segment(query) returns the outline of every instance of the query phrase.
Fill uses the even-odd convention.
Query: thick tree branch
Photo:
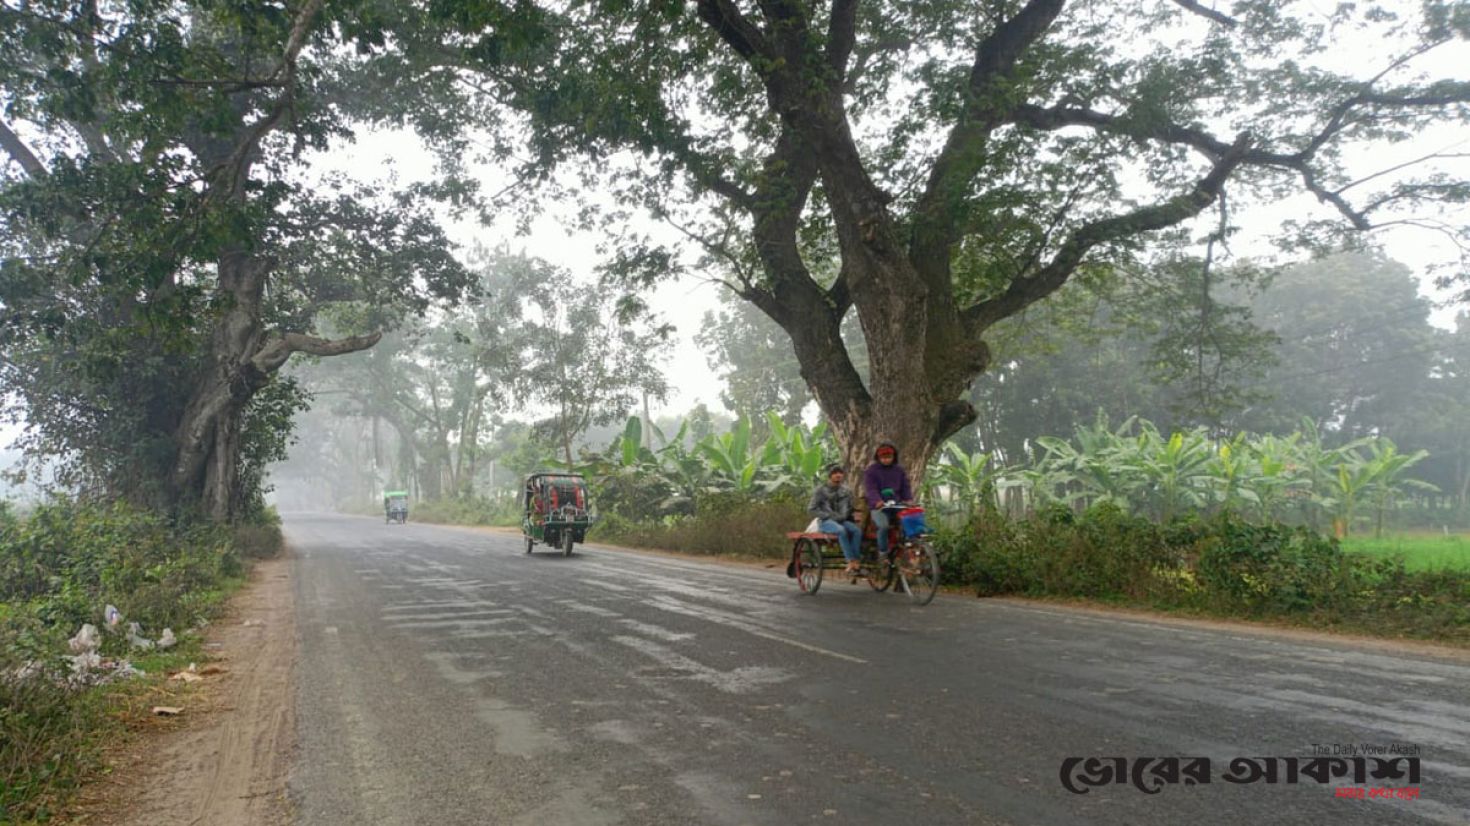
[[[27,175],[33,178],[41,178],[48,174],[47,168],[9,126],[4,120],[0,120],[0,148],[4,149],[11,158],[17,162]]]
[[[1036,128],[1052,130],[1075,124],[1140,139],[1191,146],[1213,161],[1222,157],[1232,149],[1229,144],[1201,130],[1167,123],[1157,123],[1141,126],[1116,116],[1084,108],[1062,107],[1045,108],[1027,104],[1017,107],[1012,118],[1014,122]],[[1301,177],[1304,187],[1322,201],[1334,207],[1358,230],[1371,229],[1371,224],[1364,215],[1339,194],[1321,185],[1310,163],[1313,154],[1323,143],[1314,139],[1300,152],[1291,154],[1255,149],[1247,150],[1242,159],[1242,164],[1273,167],[1293,171]],[[1337,129],[1333,118],[1323,130]]]
[[[772,57],[770,49],[761,31],[744,16],[732,0],[697,0],[697,12],[699,17],[744,58],[749,61],[757,57]]]
[[[832,74],[834,84],[841,85],[846,82],[846,71],[856,40],[856,20],[859,0],[832,0],[827,36],[825,57]]]
[[[1143,233],[1173,226],[1200,213],[1219,197],[1226,180],[1243,162],[1249,151],[1250,138],[1242,134],[1216,161],[1208,175],[1199,181],[1191,192],[1128,213],[1091,222],[1074,231],[1050,261],[1032,276],[1015,279],[1001,295],[979,302],[965,311],[965,320],[971,334],[976,337],[996,321],[1010,316],[1059,289],[1067,280],[1090,250],[1100,245],[1119,241]]]
[[[925,190],[915,209],[916,218],[909,254],[934,289],[948,290],[949,254],[957,238],[960,207],[975,175],[984,165],[984,143],[993,130],[1005,121],[1010,105],[1003,103],[1001,88],[1006,85],[1021,55],[1041,37],[1061,10],[1065,0],[1031,0],[1020,12],[1000,25],[978,45],[969,80],[966,103],[931,170]]]
[[[292,85],[294,81],[296,60],[305,44],[309,31],[325,0],[308,0],[294,21],[280,60],[270,79],[281,83],[283,90],[269,111],[248,128],[246,133],[236,145],[223,167],[232,186],[240,183],[248,166],[262,139],[274,129],[289,109],[294,97]]]
[[[1229,28],[1234,28],[1239,25],[1238,21],[1220,11],[1206,7],[1197,0],[1170,0],[1175,4],[1190,12],[1204,17]]]
[[[268,375],[280,368],[292,354],[300,352],[320,357],[330,357],[364,350],[373,346],[381,339],[382,333],[376,332],[366,335],[333,340],[324,339],[300,333],[289,332],[271,337],[266,344],[251,360],[251,364],[262,373]]]
[[[852,306],[852,300],[849,275],[847,267],[845,264],[839,272],[837,277],[826,292],[826,298],[838,319],[842,318]]]

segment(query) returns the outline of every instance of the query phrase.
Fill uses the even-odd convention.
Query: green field
[[[1403,534],[1374,538],[1370,536],[1350,537],[1342,542],[1343,551],[1386,556],[1403,555],[1407,569],[1414,570],[1449,568],[1470,570],[1470,536],[1426,533],[1422,534]]]

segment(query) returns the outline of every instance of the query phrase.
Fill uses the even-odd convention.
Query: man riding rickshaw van
[[[805,530],[786,534],[793,541],[792,556],[787,572],[809,596],[819,591],[825,568],[835,568],[854,583],[865,578],[875,591],[886,591],[894,583],[917,604],[928,604],[936,593],[940,575],[938,556],[928,540],[929,530],[922,507],[917,504],[909,477],[899,462],[895,445],[885,442],[878,446],[872,463],[863,471],[862,496],[855,498],[845,484],[846,470],[838,465],[829,466],[826,479],[814,491],[807,511],[814,518]]]
[[[396,522],[400,524],[405,523],[408,515],[408,491],[387,491],[384,496],[385,521],[390,524]]]

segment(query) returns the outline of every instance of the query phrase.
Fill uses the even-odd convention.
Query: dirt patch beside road
[[[289,822],[286,782],[294,748],[295,718],[293,675],[297,650],[290,553],[285,551],[280,557],[255,564],[250,581],[206,635],[222,673],[193,684],[182,700],[181,726],[165,731],[144,733],[113,758],[114,771],[82,794],[72,822],[110,826],[156,826],[160,824],[198,824],[212,826],[273,826]]]

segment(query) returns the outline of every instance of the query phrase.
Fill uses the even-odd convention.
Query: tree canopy
[[[343,46],[339,16],[352,9],[315,0],[287,6],[269,2],[133,2],[122,4],[47,0],[0,4],[0,145],[7,158],[0,181],[0,313],[1,376],[13,416],[24,419],[33,451],[65,457],[73,481],[168,509],[195,507],[227,519],[258,500],[262,465],[281,454],[291,410],[303,404],[298,391],[272,378],[294,352],[326,357],[369,347],[405,314],[421,311],[431,299],[459,297],[468,282],[438,224],[420,199],[404,198],[371,183],[303,176],[304,154],[329,149],[351,134],[332,98],[341,90],[326,59]],[[361,327],[330,341],[317,333],[320,311],[342,304],[362,307]]]
[[[445,94],[446,108],[513,113],[478,125],[492,129],[509,122],[534,150],[524,167],[539,174],[580,158],[584,177],[615,190],[621,202],[667,219],[721,260],[725,282],[787,331],[809,387],[853,461],[880,436],[894,439],[920,465],[938,444],[976,416],[964,392],[992,360],[985,340],[995,324],[1050,296],[1078,272],[1127,264],[1211,207],[1223,210],[1209,222],[1230,224],[1230,211],[1299,191],[1315,195],[1328,211],[1286,227],[1294,242],[1321,244],[1398,221],[1432,222],[1448,233],[1464,232],[1437,215],[1439,205],[1463,203],[1470,190],[1429,159],[1388,169],[1350,166],[1349,149],[1364,142],[1401,143],[1433,124],[1465,121],[1470,83],[1420,73],[1424,56],[1466,38],[1470,17],[1462,4],[1426,2],[1411,10],[1377,4],[1340,5],[1325,21],[1305,3],[1238,2],[1228,13],[1168,0],[940,2],[701,0],[695,3],[574,0],[557,4],[396,5],[378,22],[399,36],[385,41],[377,81]],[[676,269],[668,250],[623,249],[622,272],[639,281]],[[854,310],[860,322],[872,369],[865,381],[841,336],[842,320]],[[1329,46],[1346,37],[1373,43],[1380,57],[1335,68]],[[444,123],[398,107],[394,117],[442,136]]]

